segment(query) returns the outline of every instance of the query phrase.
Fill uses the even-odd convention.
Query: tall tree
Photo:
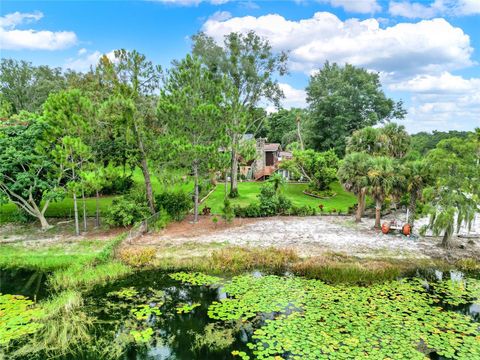
[[[194,178],[194,221],[198,222],[199,192],[199,180],[202,170],[207,170],[212,158],[218,156],[223,133],[221,123],[222,110],[221,106],[224,102],[222,96],[222,83],[219,79],[214,77],[210,70],[201,63],[197,58],[187,55],[185,59],[173,63],[173,67],[168,71],[158,104],[158,116],[164,125],[171,140],[175,145],[177,158],[182,162],[186,162],[192,170]]]
[[[452,246],[451,238],[455,230],[459,231],[462,225],[470,227],[475,217],[476,213],[480,212],[480,168],[477,163],[476,145],[474,141],[457,138],[452,138],[440,141],[435,149],[429,152],[426,160],[435,182],[424,190],[424,195],[428,203],[428,211],[430,218],[429,227],[435,235],[443,235],[442,246],[448,248]]]
[[[43,230],[48,229],[50,225],[45,217],[45,213],[52,201],[59,198],[61,194],[60,188],[61,176],[58,176],[55,165],[47,154],[41,150],[41,143],[49,129],[47,124],[32,114],[22,113],[18,116],[13,116],[10,120],[0,123],[0,194],[30,215],[38,219]]]
[[[387,98],[382,90],[378,74],[347,64],[343,67],[333,63],[326,62],[321,70],[311,77],[307,90],[307,100],[310,112],[309,129],[309,142],[314,149],[322,151],[334,148],[338,155],[343,155],[345,151],[346,139],[353,131],[397,118],[403,118],[405,114],[401,102],[396,103],[391,99]]]
[[[393,159],[389,157],[373,157],[368,172],[368,190],[375,202],[375,228],[381,228],[381,210],[385,199],[390,193],[394,184],[395,171]]]
[[[267,119],[266,123],[268,127],[268,132],[267,137],[269,142],[277,143],[281,143],[284,149],[289,143],[296,141],[300,142],[297,131],[297,124],[305,115],[303,109],[289,109],[291,110],[282,109],[277,112],[270,114]]]
[[[357,197],[357,207],[355,219],[356,222],[360,222],[364,212],[366,196],[369,182],[368,174],[372,161],[372,157],[366,153],[362,152],[355,152],[346,155],[344,159],[340,163],[337,175],[340,182],[346,190],[354,193]]]
[[[264,114],[257,118],[254,110],[261,101],[270,102],[277,106],[283,95],[276,79],[276,75],[284,75],[286,71],[287,57],[286,53],[274,54],[268,41],[251,31],[246,34],[232,33],[226,36],[222,46],[216,44],[214,40],[201,32],[193,37],[193,54],[201,59],[216,76],[226,78],[230,87],[225,91],[226,99],[226,105],[224,114],[231,153],[231,173],[230,196],[235,198],[238,194],[238,158],[239,144],[245,133],[256,133],[256,129],[264,122]]]
[[[0,91],[5,101],[11,104],[13,114],[18,114],[21,110],[32,112],[40,112],[42,105],[50,93],[65,89],[66,85],[64,77],[60,68],[53,68],[46,66],[35,67],[29,62],[10,59],[2,59],[0,63]]]
[[[85,202],[84,191],[81,186],[81,182],[80,173],[83,169],[88,159],[92,157],[91,150],[85,143],[85,139],[89,139],[92,129],[89,119],[94,116],[94,111],[91,103],[89,99],[83,95],[81,91],[77,89],[73,89],[51,94],[48,98],[44,105],[43,118],[49,124],[51,131],[49,135],[49,139],[44,144],[46,150],[51,149],[54,158],[58,168],[59,175],[66,180],[65,188],[72,194],[74,202],[75,232],[79,236],[79,221],[77,196],[81,191],[83,202],[85,208]],[[84,223],[86,224],[86,215],[84,210]]]
[[[130,155],[131,160],[137,162],[141,169],[143,174],[148,204],[151,212],[155,212],[154,200],[149,163],[149,158],[155,143],[155,135],[158,135],[158,128],[154,126],[156,121],[155,110],[156,98],[155,94],[159,87],[161,68],[156,66],[143,55],[135,51],[127,51],[123,49],[114,51],[114,59],[110,60],[106,55],[102,57],[96,70],[114,93],[107,101],[104,107],[104,111],[111,119],[115,119],[115,125],[122,124],[126,139],[134,143],[136,151]],[[117,126],[117,130],[123,129]]]

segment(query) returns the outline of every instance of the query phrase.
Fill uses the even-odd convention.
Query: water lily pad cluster
[[[177,272],[169,275],[172,279],[179,281],[183,283],[194,285],[203,285],[208,286],[220,284],[222,281],[222,279],[218,277],[204,274],[197,272]]]
[[[434,298],[446,304],[456,306],[475,302],[480,300],[480,280],[469,278],[466,279],[450,280],[434,282],[428,284]]]
[[[260,316],[264,318],[263,325],[253,332],[253,340],[248,345],[256,359],[355,359],[359,358],[378,359],[426,359],[429,353],[435,353],[446,358],[455,359],[480,359],[480,326],[469,317],[438,306],[435,297],[426,292],[420,281],[395,281],[367,287],[336,285],[328,285],[319,281],[275,276],[256,277],[246,275],[233,278],[231,282],[224,286],[229,297],[210,306],[209,313],[212,318],[224,320],[250,320]],[[272,315],[265,318],[266,312]]]
[[[181,303],[183,304],[178,304],[176,308],[176,312],[179,314],[184,314],[192,312],[193,310],[202,305],[199,303],[185,304]]]
[[[147,320],[148,320],[153,316],[159,316],[162,314],[159,308],[158,307],[160,304],[156,305],[158,306],[153,306],[148,304],[146,305],[141,305],[137,306],[130,311],[135,318],[140,321]]]
[[[40,308],[35,306],[33,301],[23,296],[19,295],[1,294],[0,292],[0,346],[7,346],[12,341],[33,333],[43,327],[43,323],[37,322],[44,314],[43,310]]]

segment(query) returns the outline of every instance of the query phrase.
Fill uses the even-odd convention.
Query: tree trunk
[[[84,232],[87,232],[87,221],[86,206],[86,202],[84,190],[82,188],[82,193],[83,211],[83,218]]]
[[[99,208],[99,192],[100,191],[96,190],[96,216],[95,227],[98,228],[100,227],[100,223]]]
[[[451,240],[451,234],[446,230],[443,237],[441,245],[442,247],[447,248],[447,249],[452,247]]]
[[[231,183],[229,196],[232,198],[238,197],[238,162],[236,149],[232,148],[231,170],[231,179],[230,183]]]
[[[224,182],[224,198],[228,197],[227,196],[228,190],[228,180],[227,182],[228,173],[229,172],[225,171]]]
[[[378,200],[376,200],[375,215],[375,225],[374,227],[379,229],[380,227],[381,229],[381,215],[382,201]]]
[[[364,194],[363,190],[358,194],[357,199],[358,204],[357,205],[357,209],[355,218],[355,222],[359,223],[361,220],[363,214],[364,200]]]
[[[299,141],[300,147],[301,150],[304,151],[304,145],[301,133],[301,121],[300,116],[297,116],[296,120],[297,122],[297,136]]]
[[[416,205],[417,195],[416,191],[411,193],[410,193],[409,212],[409,216],[407,220],[407,221],[411,226],[413,229],[415,219],[416,211]]]
[[[199,200],[198,181],[198,165],[196,161],[195,162],[193,166],[194,178],[194,223],[198,223],[198,211],[199,203],[198,205]]]
[[[149,207],[152,214],[156,213],[155,212],[155,208],[152,188],[150,175],[148,167],[146,152],[141,134],[136,122],[134,118],[133,120],[134,130],[137,138],[139,150],[140,150],[141,162],[142,173],[143,173],[146,191],[146,195]]]
[[[150,175],[146,158],[142,152],[142,154],[141,167],[144,178],[146,190],[146,194],[149,207],[152,214],[156,213],[155,212],[153,193]]]
[[[76,193],[74,190],[73,194],[74,206],[74,211],[75,229],[75,235],[78,236],[80,235],[79,226],[79,221],[78,210]]]
[[[41,227],[42,230],[46,230],[50,228],[51,228],[51,226],[48,222],[45,217],[42,213],[39,213],[37,216],[38,220],[40,221]]]

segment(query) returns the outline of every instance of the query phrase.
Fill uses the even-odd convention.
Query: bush
[[[260,190],[260,194],[258,195],[260,211],[261,216],[272,216],[278,214],[278,197],[273,185],[269,183],[267,183],[262,186]]]
[[[147,265],[151,263],[154,259],[156,255],[156,251],[155,248],[148,247],[146,248],[131,248],[123,249],[119,251],[118,256],[119,260],[125,264],[134,267],[142,267]]]
[[[157,211],[164,209],[169,216],[174,220],[179,221],[183,219],[186,215],[192,206],[192,201],[190,197],[187,193],[183,192],[170,192],[166,191],[162,193],[155,196],[155,200]]]
[[[110,178],[107,178],[106,184],[102,188],[100,192],[104,195],[124,194],[132,189],[134,183],[133,179],[131,175],[124,175],[116,174]]]
[[[224,200],[224,206],[222,209],[222,217],[225,221],[229,223],[232,222],[235,216],[235,212],[231,205],[230,199],[226,198]]]
[[[292,205],[288,210],[288,215],[297,216],[312,216],[317,214],[317,212],[316,208],[306,205],[302,206],[298,206]]]
[[[113,200],[111,205],[105,215],[105,220],[109,226],[129,226],[143,220],[150,215],[150,211],[145,199],[146,198],[140,199],[137,194],[130,194],[130,195],[117,198]]]

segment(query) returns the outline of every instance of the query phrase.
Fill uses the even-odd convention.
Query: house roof
[[[280,153],[280,157],[285,158],[292,158],[293,156],[294,155],[290,152],[286,151],[281,151]]]
[[[266,143],[264,147],[264,150],[269,152],[272,151],[278,151],[280,147],[280,144],[278,143]]]

